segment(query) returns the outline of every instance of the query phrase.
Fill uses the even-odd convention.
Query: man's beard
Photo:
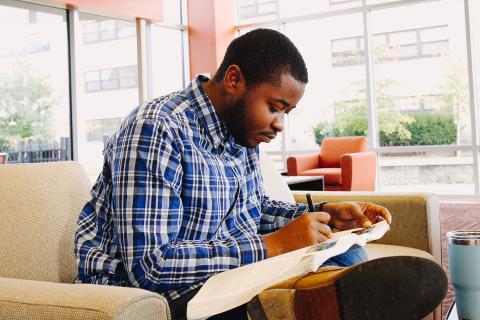
[[[246,144],[248,143],[247,138],[249,130],[248,125],[245,120],[246,100],[245,95],[236,101],[233,105],[228,108],[228,112],[224,114],[224,120],[230,133],[234,138],[235,142],[243,146],[250,147]]]

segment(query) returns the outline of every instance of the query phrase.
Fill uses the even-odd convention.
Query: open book
[[[219,273],[209,278],[202,288],[188,304],[187,311],[187,318],[192,320],[203,319],[216,314],[221,313],[246,303],[263,290],[277,283],[302,274],[317,270],[329,258],[346,252],[349,248],[355,245],[363,246],[367,242],[379,239],[389,230],[389,226],[384,220],[367,228],[360,228],[335,233],[333,238],[325,242],[304,248],[234,269]]]

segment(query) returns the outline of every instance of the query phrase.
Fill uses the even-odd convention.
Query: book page
[[[247,302],[257,294],[271,285],[291,277],[292,272],[296,273],[301,271],[295,271],[299,268],[308,268],[308,262],[299,263],[309,247],[301,249],[238,268],[219,273],[211,277],[188,304],[187,313],[187,319],[202,319],[208,316],[225,311]]]
[[[231,309],[247,302],[257,294],[272,285],[279,282],[304,273],[317,270],[323,263],[331,257],[344,253],[354,245],[363,246],[367,242],[379,239],[389,230],[389,226],[384,220],[367,228],[360,228],[335,233],[334,238],[319,244],[304,248],[255,263],[219,273],[211,277],[192,300],[188,303],[187,314],[188,319],[202,319]]]
[[[242,291],[245,289],[266,281],[271,278],[274,278],[288,270],[297,264],[308,248],[304,248],[295,251],[258,262],[253,264],[247,265],[234,269],[219,273],[211,277],[201,289],[202,293],[211,297],[219,295],[228,294],[237,291]]]
[[[337,239],[344,236],[348,234],[354,233],[363,237],[368,242],[380,239],[390,228],[388,224],[385,220],[383,220],[374,224],[367,228],[357,228],[333,233],[333,239]]]

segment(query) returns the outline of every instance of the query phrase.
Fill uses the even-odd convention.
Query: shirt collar
[[[215,110],[211,101],[202,86],[202,83],[206,82],[210,79],[205,76],[199,75],[192,80],[188,96],[189,100],[192,102],[193,108],[199,118],[200,123],[205,127],[215,147],[218,148],[222,142],[226,141],[228,134],[227,128],[225,122],[221,120]]]

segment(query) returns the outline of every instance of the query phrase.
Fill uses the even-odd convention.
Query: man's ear
[[[225,72],[224,83],[225,90],[229,95],[236,96],[244,95],[243,94],[246,88],[246,83],[242,71],[238,65],[230,65]]]

